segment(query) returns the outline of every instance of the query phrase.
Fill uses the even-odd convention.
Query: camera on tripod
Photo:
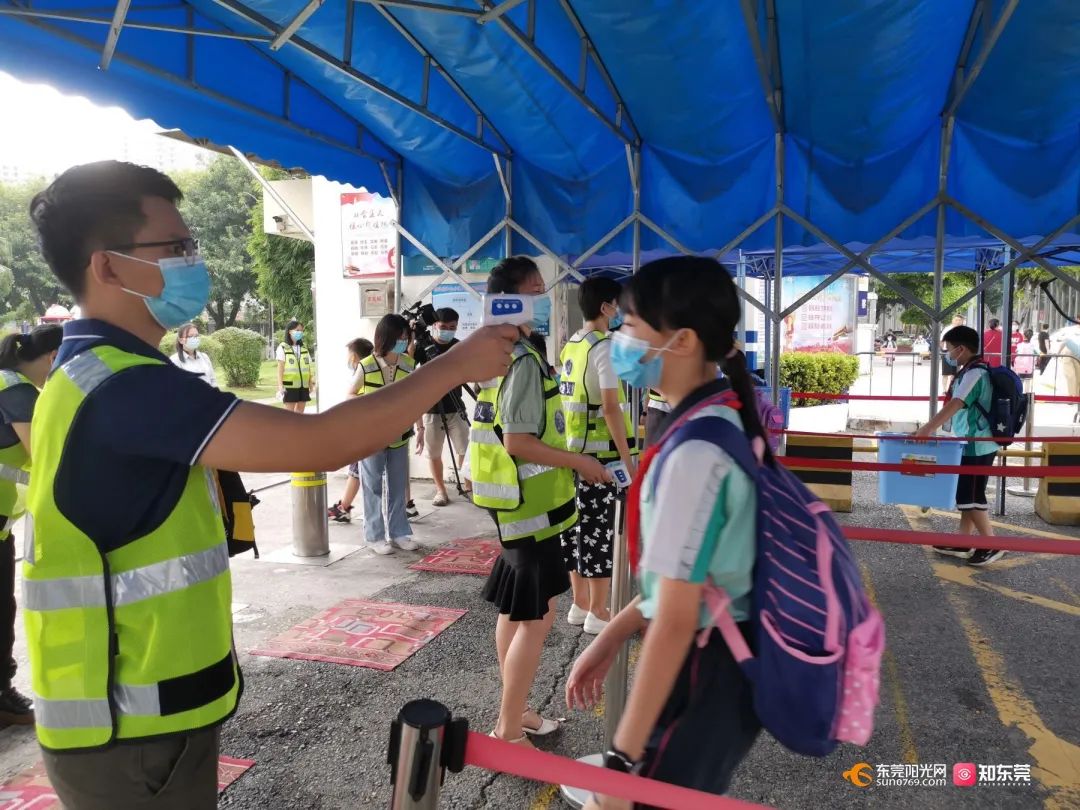
[[[408,322],[418,351],[423,353],[427,359],[432,359],[437,351],[429,331],[431,326],[437,322],[436,310],[431,303],[418,302],[412,306],[402,311],[402,315]]]

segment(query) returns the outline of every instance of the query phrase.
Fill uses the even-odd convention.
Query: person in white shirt
[[[204,352],[199,352],[200,338],[198,327],[191,323],[187,323],[180,327],[177,333],[176,352],[171,358],[173,364],[183,369],[199,375],[204,381],[213,387],[218,387],[216,376],[210,357]]]

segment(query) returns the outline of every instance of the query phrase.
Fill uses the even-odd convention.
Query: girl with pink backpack
[[[884,634],[881,618],[866,599],[851,552],[829,510],[770,455],[751,380],[732,337],[741,312],[735,285],[722,264],[702,257],[674,257],[646,264],[626,286],[621,304],[625,324],[613,338],[611,361],[618,376],[634,387],[657,389],[673,407],[658,441],[643,456],[627,499],[629,553],[641,594],[613,619],[576,661],[565,690],[568,707],[590,708],[599,701],[607,672],[621,644],[639,632],[645,635],[628,699],[604,766],[715,794],[722,794],[762,728],[797,753],[823,756],[843,741],[866,744],[872,728]],[[630,810],[630,801],[595,795],[586,806],[592,810]],[[726,378],[715,379],[718,363]]]

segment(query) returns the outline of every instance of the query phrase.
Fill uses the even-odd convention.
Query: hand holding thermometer
[[[615,484],[621,490],[631,485],[631,479],[629,473],[625,464],[620,460],[606,464],[605,466],[612,474]]]
[[[482,301],[483,312],[482,321],[483,326],[508,324],[515,326],[529,326],[533,321],[534,314],[533,307],[533,296],[527,296],[512,294],[484,294]]]

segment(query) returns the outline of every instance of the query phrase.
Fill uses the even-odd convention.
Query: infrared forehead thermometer
[[[534,313],[532,296],[526,296],[510,294],[485,294],[482,299],[483,314],[482,321],[483,326],[508,324],[515,326],[522,326],[529,325],[533,320]]]

